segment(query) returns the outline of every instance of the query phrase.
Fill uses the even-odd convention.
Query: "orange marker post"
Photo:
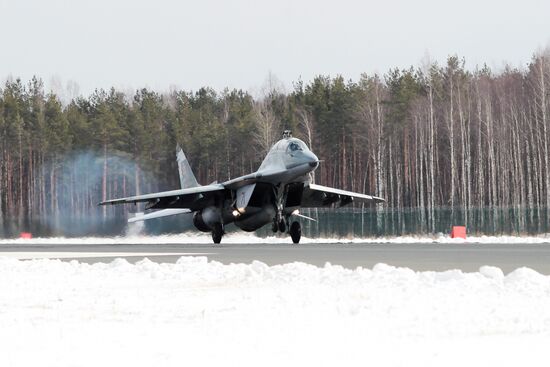
[[[451,238],[461,238],[466,239],[466,227],[464,226],[453,226],[451,232]]]

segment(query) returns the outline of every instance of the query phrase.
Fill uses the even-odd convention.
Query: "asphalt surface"
[[[65,260],[76,259],[86,263],[110,262],[115,258],[124,258],[131,262],[139,261],[146,257],[152,261],[174,263],[182,256],[206,256],[211,261],[218,261],[225,264],[234,263],[249,263],[257,259],[269,265],[283,264],[297,261],[322,266],[327,262],[353,269],[359,267],[371,268],[378,263],[384,263],[395,266],[410,268],[417,271],[459,269],[466,272],[478,271],[480,266],[489,265],[500,267],[506,274],[520,267],[528,267],[544,274],[550,275],[550,245],[540,244],[436,244],[432,243],[420,244],[317,244],[288,245],[282,244],[224,244],[220,245],[192,244],[81,245],[0,245],[0,255],[22,259],[43,258],[59,258]]]

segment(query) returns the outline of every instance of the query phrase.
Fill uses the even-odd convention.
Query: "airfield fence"
[[[388,208],[365,207],[365,209],[350,207],[335,209],[302,209],[300,213],[318,220],[314,222],[300,218],[303,235],[309,237],[377,237],[449,233],[452,225],[466,225],[468,234],[487,235],[531,235],[550,233],[549,210],[545,208],[528,209],[524,208],[477,208],[465,210],[454,208],[439,208],[434,210],[431,216],[427,209],[415,208],[406,208],[399,210]],[[128,233],[129,227],[124,216],[112,216],[104,220],[94,217],[66,217],[26,220],[4,220],[0,225],[0,238],[17,237],[22,232],[31,232],[35,236],[63,236],[67,237],[88,236],[119,236]],[[192,223],[191,214],[152,220],[145,222],[144,231],[148,234],[178,233],[188,231],[196,231]],[[272,235],[271,226],[267,225],[256,232],[259,236]],[[230,232],[239,230],[233,225],[229,225],[226,230]]]
[[[302,225],[302,235],[309,237],[374,237],[450,233],[452,225],[465,225],[469,234],[488,235],[520,235],[525,234],[534,235],[550,232],[549,211],[545,208],[537,209],[515,208],[476,208],[467,210],[454,208],[441,208],[435,209],[431,217],[426,209],[418,208],[390,209],[368,208],[353,208],[327,209],[302,209],[300,213],[318,220],[315,222],[299,218]],[[260,235],[268,235],[271,229],[267,226],[260,230]]]

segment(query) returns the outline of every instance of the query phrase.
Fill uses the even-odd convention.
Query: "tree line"
[[[0,223],[47,222],[63,216],[104,219],[127,212],[128,208],[97,208],[96,203],[104,199],[178,187],[175,148],[177,144],[182,146],[201,184],[233,178],[256,170],[269,147],[289,128],[323,160],[313,179],[320,184],[374,194],[387,200],[384,208],[395,211],[398,224],[402,210],[413,208],[417,211],[422,232],[436,231],[436,211],[442,207],[460,213],[460,222],[472,222],[472,210],[507,208],[520,222],[547,221],[550,204],[549,126],[550,112],[550,54],[548,50],[536,53],[524,68],[505,67],[497,72],[485,65],[468,71],[464,59],[451,55],[443,65],[427,61],[419,68],[393,69],[384,74],[364,74],[356,81],[340,77],[318,76],[309,82],[297,81],[289,93],[269,81],[259,97],[242,90],[215,91],[207,87],[194,91],[175,90],[165,93],[142,88],[130,96],[115,89],[97,90],[88,97],[77,97],[63,104],[55,94],[46,92],[38,76],[29,81],[8,80],[0,89]]]

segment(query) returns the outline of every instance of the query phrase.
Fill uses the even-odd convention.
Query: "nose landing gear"
[[[279,186],[274,187],[274,191],[273,194],[275,198],[274,206],[277,214],[273,220],[272,226],[272,230],[275,234],[278,231],[282,233],[286,232],[287,230],[291,237],[294,244],[298,244],[301,238],[301,226],[299,222],[295,221],[290,224],[290,214],[284,212],[284,205],[287,201],[288,190],[288,186]]]
[[[284,216],[282,210],[279,210],[276,216],[273,221],[272,228],[273,232],[275,232],[279,231],[282,233],[286,232],[287,227],[286,223],[287,221]]]
[[[284,218],[283,218],[279,221],[278,226],[278,228],[281,233],[284,233],[286,230],[286,222]]]
[[[275,233],[279,231],[283,234],[286,230],[286,222],[284,218],[279,219],[281,220],[274,219],[272,225],[272,231]]]

